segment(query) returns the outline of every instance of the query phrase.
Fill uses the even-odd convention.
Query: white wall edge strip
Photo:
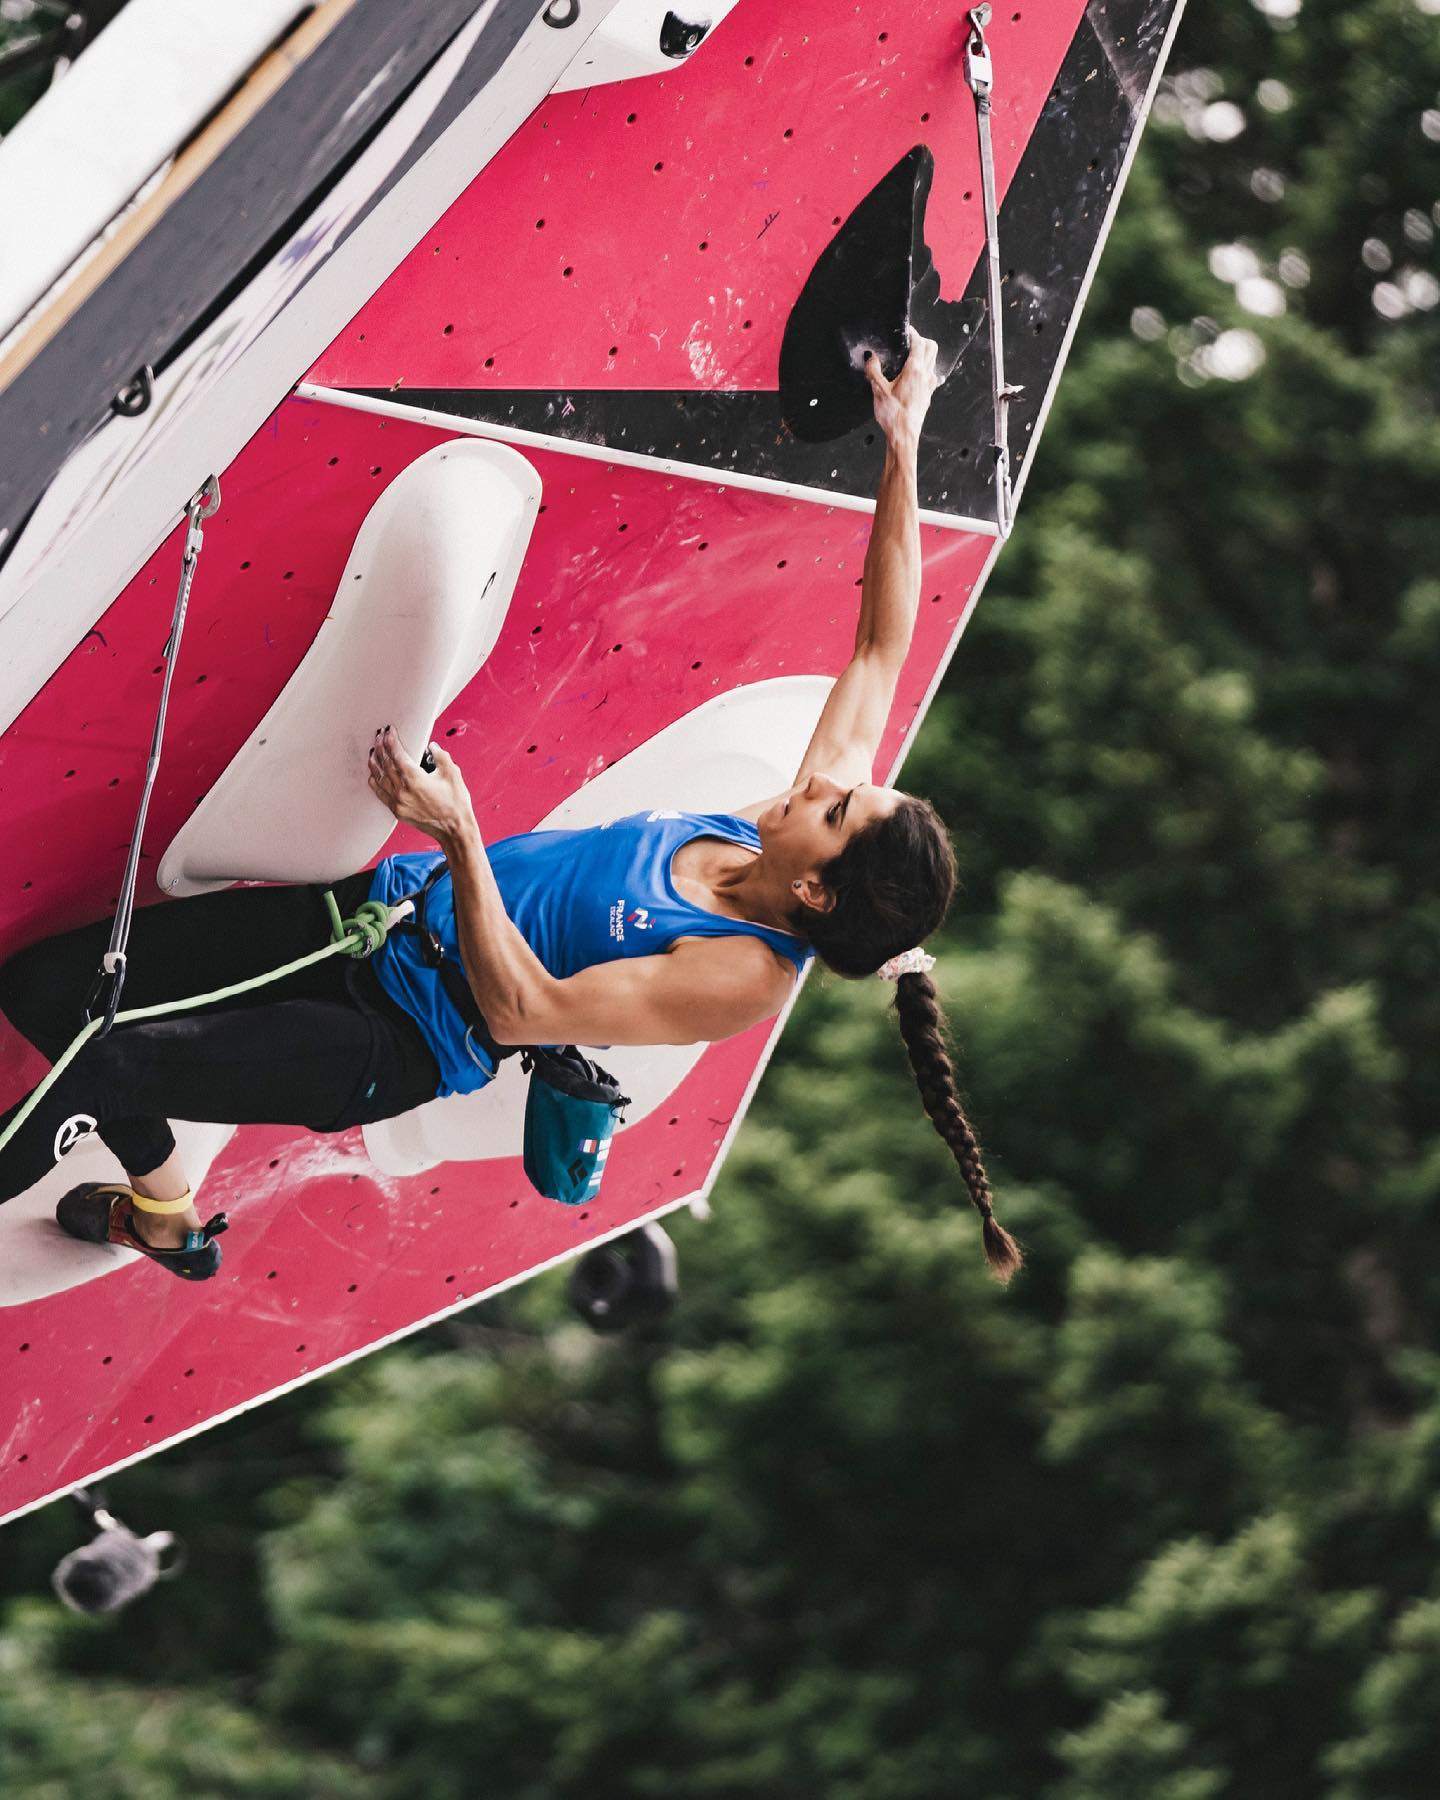
[[[503,425],[302,381],[294,392],[299,398],[438,427],[529,448],[545,450],[613,465],[641,468],[722,487],[757,491],[836,509],[874,514],[875,500],[730,470],[712,468]],[[995,523],[921,508],[920,522],[977,535],[997,537]]]

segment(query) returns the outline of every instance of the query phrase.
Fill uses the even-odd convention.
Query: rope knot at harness
[[[347,955],[359,959],[366,959],[383,946],[392,922],[414,910],[409,904],[393,908],[382,900],[368,899],[360,903],[352,917],[342,920],[332,892],[327,889],[324,896],[332,923],[332,944]]]
[[[359,936],[361,942],[349,948],[348,954],[360,958],[368,957],[383,945],[387,936],[389,921],[389,909],[383,901],[365,900],[358,908],[355,915],[345,922],[348,929]]]

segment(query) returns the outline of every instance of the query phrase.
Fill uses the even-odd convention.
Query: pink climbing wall
[[[331,386],[772,390],[785,320],[811,268],[842,220],[917,141],[929,144],[937,161],[926,230],[950,298],[961,291],[984,243],[974,108],[962,75],[963,11],[938,0],[816,8],[749,0],[720,23],[698,56],[661,77],[555,95],[544,103],[317,362],[309,378]],[[998,190],[1003,194],[1084,10],[1084,0],[1045,0],[1041,5],[999,7],[988,35],[1006,79],[996,98],[993,132]],[[503,246],[504,279],[496,279],[497,247]]]
[[[401,403],[412,390],[650,396],[671,409],[698,394],[773,395],[782,330],[808,274],[844,218],[917,142],[936,154],[927,232],[948,300],[968,283],[983,243],[972,105],[961,76],[962,14],[936,0],[802,8],[742,0],[692,60],[661,76],[556,96],[544,102],[318,360],[308,379],[321,387],[380,390]],[[599,1200],[576,1212],[536,1196],[516,1161],[448,1165],[408,1178],[381,1175],[356,1131],[324,1137],[286,1128],[241,1128],[211,1166],[201,1204],[233,1215],[220,1278],[191,1288],[143,1262],[0,1312],[0,1518],[163,1444],[690,1196],[707,1184],[773,1035],[765,1026],[707,1050],[670,1101],[618,1137]],[[544,502],[499,642],[436,728],[468,777],[482,828],[492,838],[528,829],[604,768],[719,692],[779,675],[839,674],[852,643],[869,515],[838,504],[572,452],[559,440],[521,443],[544,482]],[[224,503],[206,531],[142,864],[140,904],[164,904],[152,882],[157,858],[251,732],[313,642],[362,519],[388,482],[451,429],[278,394],[274,414],[221,475]],[[10,852],[0,882],[0,948],[107,914],[116,894],[143,775],[181,549],[176,529],[0,739],[0,829]],[[920,618],[876,771],[886,776],[952,647],[994,548],[994,538],[926,526]],[[1087,10],[1082,0],[1000,7],[989,35],[1006,78],[995,112],[996,159],[1002,194],[1019,166]],[[22,1095],[44,1064],[0,1021],[0,1106]],[[1078,166],[1114,188],[1118,166],[1076,139]],[[748,447],[699,439],[710,468]],[[1132,113],[1144,88],[1126,74],[1113,80]],[[1095,64],[1125,72],[1123,36]],[[423,841],[400,828],[387,850]]]
[[[201,1202],[233,1215],[220,1278],[193,1289],[142,1263],[0,1314],[0,1509],[7,1513],[346,1356],[699,1190],[771,1035],[763,1026],[709,1050],[668,1104],[620,1135],[597,1203],[575,1212],[535,1195],[517,1162],[451,1165],[399,1180],[372,1168],[358,1130],[325,1138],[286,1128],[241,1128],[210,1170]],[[850,649],[867,516],[546,452],[530,452],[546,495],[506,625],[483,670],[436,727],[467,775],[483,830],[492,838],[529,828],[604,765],[724,688],[780,674],[839,671]],[[209,525],[172,695],[165,753],[152,806],[139,899],[165,906],[145,874],[300,662],[330,601],[360,522],[387,480],[446,435],[434,428],[291,398],[223,476],[224,506]],[[0,742],[0,831],[24,848],[0,891],[0,940],[8,946],[105,913],[115,893],[140,788],[179,562],[178,531],[138,575]],[[881,755],[892,760],[967,604],[990,541],[927,527],[926,590],[914,649]],[[45,1064],[0,1023],[0,1106],[20,1096]],[[386,849],[414,848],[425,840],[399,827]]]

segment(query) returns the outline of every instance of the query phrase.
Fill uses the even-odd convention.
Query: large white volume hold
[[[438,716],[476,675],[500,634],[529,542],[542,492],[539,475],[521,455],[504,445],[463,437],[428,451],[391,482],[364,519],[333,602],[301,664],[242,747],[165,851],[157,871],[160,888],[173,895],[195,894],[244,880],[327,883],[362,868],[376,855],[394,829],[394,818],[368,787],[367,753],[376,727],[392,722],[405,744],[424,745]]]

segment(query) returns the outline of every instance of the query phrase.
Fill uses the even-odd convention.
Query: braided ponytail
[[[942,922],[956,887],[955,857],[943,824],[928,802],[907,795],[893,811],[858,832],[821,874],[835,901],[827,913],[801,908],[791,919],[830,969],[849,979],[874,974],[888,958],[922,942]],[[959,1103],[935,988],[927,974],[909,973],[897,979],[895,1004],[901,1032],[927,1116],[954,1156],[982,1222],[984,1250],[993,1274],[1007,1284],[1024,1262],[1019,1247],[994,1217],[993,1200],[976,1136]]]
[[[960,1104],[955,1087],[953,1066],[943,1038],[943,1022],[934,985],[926,973],[902,974],[896,983],[895,1005],[901,1032],[924,1106],[934,1128],[949,1147],[961,1171],[973,1205],[981,1215],[984,1252],[995,1278],[1006,1285],[1024,1263],[1018,1244],[994,1217],[993,1199],[980,1154],[979,1142]]]

